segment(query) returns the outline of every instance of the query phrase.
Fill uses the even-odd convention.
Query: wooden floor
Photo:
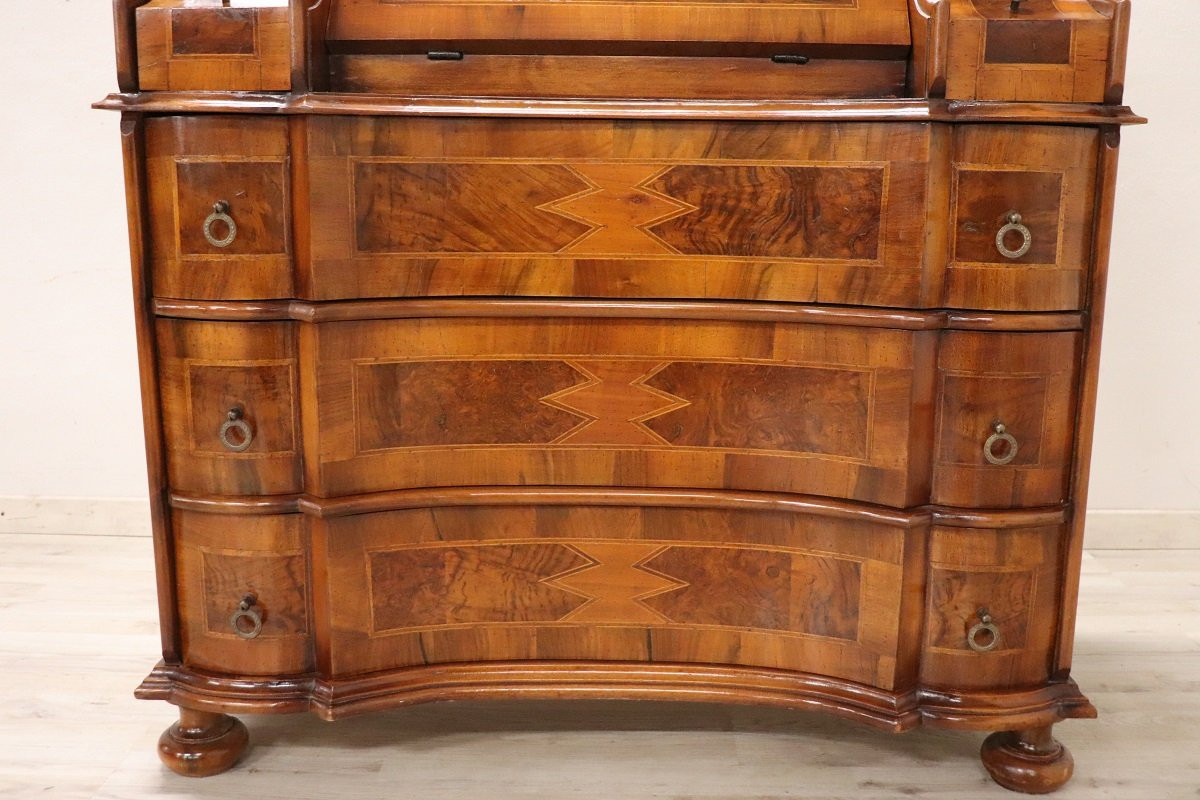
[[[175,715],[166,704],[134,701],[130,692],[155,661],[158,634],[148,538],[0,534],[0,798],[204,798],[270,800],[389,798],[504,800],[508,798],[634,800],[638,798],[951,798],[956,799],[1017,797],[989,783],[976,756],[982,735],[921,731],[894,737],[824,717],[770,710],[658,703],[463,703],[426,706],[329,724],[306,716],[247,718],[253,747],[242,765],[226,775],[200,780],[177,777],[158,765],[154,741]],[[1076,779],[1055,797],[1167,800],[1200,796],[1200,551],[1104,550],[1087,552],[1074,675],[1102,713],[1099,721],[1066,722],[1056,730],[1076,755]]]

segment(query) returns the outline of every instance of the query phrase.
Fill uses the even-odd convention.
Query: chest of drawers
[[[312,711],[327,719],[428,700],[553,697],[689,699],[818,709],[898,732],[925,725],[993,732],[982,748],[987,770],[1008,789],[1050,792],[1071,777],[1071,756],[1049,733],[1058,721],[1096,715],[1069,675],[1120,125],[1141,122],[1120,101],[1129,4],[1121,0],[783,0],[779,3],[452,3],[441,0],[115,0],[120,91],[97,105],[121,111],[164,656],[137,694],[179,705],[181,718],[159,741],[164,763],[181,774],[211,775],[235,764],[249,737],[233,714]]]

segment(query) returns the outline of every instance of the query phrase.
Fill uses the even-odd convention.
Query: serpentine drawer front
[[[1090,247],[1097,137],[1094,130],[1054,127],[859,124],[681,123],[316,118],[305,125],[306,151],[290,152],[286,121],[179,117],[154,120],[149,124],[156,262],[155,289],[160,296],[205,299],[287,298],[301,285],[315,299],[432,295],[488,295],[737,298],[883,306],[1058,310],[1080,308]],[[289,160],[298,160],[310,194],[299,201],[312,267],[291,264]],[[949,211],[954,224],[949,232],[939,226]]]
[[[297,383],[317,386],[307,441],[309,492],[327,497],[452,484],[676,487],[792,492],[857,500],[902,508],[928,502],[989,508],[1036,507],[1064,501],[1071,459],[1073,396],[1079,338],[1075,332],[1019,333],[907,330],[839,325],[658,319],[436,318],[300,323],[306,348],[301,362],[294,324],[161,320],[163,408],[172,485],[179,491],[274,495],[302,490]]]
[[[1073,762],[1050,728],[1096,711],[1070,678],[1120,126],[1144,122],[1122,103],[1128,0],[776,0],[761,2],[531,0],[517,4],[438,0],[115,0],[119,91],[98,105],[121,112],[163,656],[137,693],[181,707],[157,751],[173,771],[204,776],[233,767],[249,738],[236,713],[314,712],[327,719],[431,700],[576,697],[738,702],[824,711],[896,732],[924,725],[991,733],[981,753],[988,772],[1005,787],[1043,793],[1067,782]]]

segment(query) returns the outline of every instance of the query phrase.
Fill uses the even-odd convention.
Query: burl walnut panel
[[[290,235],[290,172],[287,122],[283,119],[216,117],[208,118],[179,116],[150,119],[146,122],[147,170],[150,189],[149,212],[153,291],[157,296],[203,299],[281,298],[294,293]],[[226,202],[237,229],[235,238],[226,248],[213,245],[204,238],[204,224],[217,202]],[[220,240],[229,230],[219,221],[212,229],[213,238]]]
[[[926,434],[932,407],[912,401],[931,380],[936,332],[774,323],[612,319],[476,319],[434,318],[316,324],[303,364],[316,377],[319,442],[309,441],[309,466],[316,482],[307,489],[322,496],[443,485],[554,485],[681,486],[809,493],[901,506],[924,502],[927,496]]]
[[[700,662],[798,669],[889,687],[915,667],[916,647],[901,616],[919,569],[906,576],[905,563],[921,557],[923,533],[900,526],[785,513],[658,508],[611,508],[518,506],[394,511],[314,521],[314,545],[328,555],[332,668],[335,674],[425,664],[482,660],[591,658],[614,661]]]
[[[746,298],[877,305],[922,304],[927,185],[932,142],[943,136],[926,125],[745,123],[378,118],[314,118],[308,121],[311,290],[316,299],[370,296],[435,295],[633,296]]]
[[[210,323],[182,320],[160,319],[157,324],[162,411],[167,447],[167,469],[171,484],[176,490],[236,495],[288,493],[302,490],[301,445],[297,391],[299,378],[294,329],[291,323]],[[253,437],[248,448],[241,452],[232,451],[221,441],[220,432],[230,409],[240,409]],[[231,432],[229,439],[236,445],[240,440]]]
[[[311,667],[308,584],[308,542],[298,515],[238,517],[176,511],[173,515],[174,553],[179,580],[179,617],[185,664],[226,674],[279,675],[306,673]],[[254,607],[262,617],[262,632],[253,639],[240,638],[233,628],[232,617],[247,594],[254,596]]]

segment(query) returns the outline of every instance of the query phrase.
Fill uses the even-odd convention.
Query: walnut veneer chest
[[[989,773],[1009,789],[1049,792],[1070,778],[1072,757],[1049,735],[1053,723],[1096,714],[1069,676],[1120,125],[1142,122],[1121,104],[1129,4],[1123,0],[662,0],[115,0],[120,90],[97,106],[121,111],[164,656],[137,694],[178,704],[182,719],[159,742],[165,763],[182,774],[208,775],[233,765],[248,739],[233,713],[314,712],[327,719],[428,700],[512,697],[671,698],[819,709],[897,732],[924,725],[993,732],[982,752]]]

